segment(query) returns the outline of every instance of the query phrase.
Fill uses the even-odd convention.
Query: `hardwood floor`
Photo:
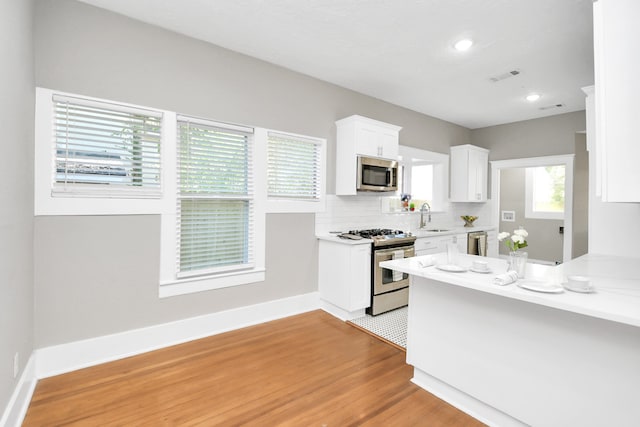
[[[405,353],[321,311],[316,311],[234,331],[42,380],[38,383],[23,426],[144,426],[249,425],[264,426],[481,426],[481,423],[411,383],[412,368],[404,363]]]

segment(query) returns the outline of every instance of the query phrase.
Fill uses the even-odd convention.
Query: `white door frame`
[[[526,158],[495,161],[491,161],[491,198],[494,202],[493,205],[492,221],[494,226],[499,230],[500,218],[500,173],[501,169],[512,168],[523,168],[556,165],[565,165],[565,208],[564,223],[563,246],[563,262],[569,262],[572,258],[572,224],[573,202],[573,184],[574,154]]]

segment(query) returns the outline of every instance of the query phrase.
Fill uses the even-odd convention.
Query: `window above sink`
[[[412,198],[411,202],[415,204],[415,210],[418,211],[425,201],[431,206],[431,212],[441,212],[445,210],[448,190],[449,176],[449,155],[401,145],[399,149],[399,181],[397,194],[390,199],[388,212],[401,211],[400,194],[411,194]],[[397,199],[398,203],[392,203]]]

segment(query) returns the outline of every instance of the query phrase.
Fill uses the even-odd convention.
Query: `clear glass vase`
[[[525,275],[526,265],[528,257],[528,253],[523,251],[512,251],[509,255],[509,262],[508,271],[514,271],[518,274],[518,278],[524,278]]]

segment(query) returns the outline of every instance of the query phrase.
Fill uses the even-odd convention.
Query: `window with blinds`
[[[177,229],[178,233],[177,276],[184,277],[229,271],[253,267],[253,189],[251,147],[253,129],[223,124],[182,116],[178,116],[177,130],[178,136],[178,184]]]
[[[161,196],[161,164],[160,151],[162,113],[155,111],[136,108],[117,104],[59,95],[53,95],[55,168],[53,193],[73,193],[93,196],[156,197]]]
[[[269,198],[317,201],[321,198],[321,156],[322,140],[303,137],[284,133],[268,132],[267,141],[267,190]]]

